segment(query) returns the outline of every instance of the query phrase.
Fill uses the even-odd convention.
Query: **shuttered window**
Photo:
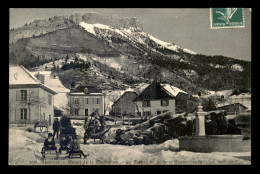
[[[151,112],[150,111],[146,111],[142,114],[145,116],[150,116],[151,114]]]
[[[52,103],[52,97],[49,93],[48,98],[48,104],[51,105]]]
[[[74,104],[79,104],[79,99],[77,98],[74,99]]]
[[[86,104],[90,104],[88,102],[88,98],[84,98],[84,103]]]
[[[79,110],[77,109],[75,109],[75,115],[79,115]]]
[[[20,90],[21,98],[22,101],[27,100],[27,90]]]
[[[150,107],[151,106],[151,102],[149,101],[142,101],[142,106],[145,107]]]
[[[27,108],[21,108],[20,111],[20,119],[23,120],[27,120]]]
[[[94,104],[100,104],[99,98],[94,98]]]

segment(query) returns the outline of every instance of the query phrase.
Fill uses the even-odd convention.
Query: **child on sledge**
[[[44,158],[45,156],[45,151],[48,150],[55,150],[56,154],[57,152],[57,147],[55,146],[55,142],[53,136],[53,134],[51,133],[49,133],[48,136],[47,140],[46,138],[44,142],[44,147],[42,148],[42,152],[41,152],[43,156]]]
[[[60,155],[62,150],[66,150],[68,154],[69,152],[69,147],[68,149],[69,141],[65,136],[62,136],[61,141],[60,139],[60,143],[59,154],[60,152]]]
[[[86,157],[88,156],[84,154],[82,150],[80,150],[80,145],[78,141],[77,136],[73,136],[72,139],[72,141],[70,145],[69,156],[67,157],[71,158],[71,155],[74,153],[78,153],[82,154],[85,159]]]

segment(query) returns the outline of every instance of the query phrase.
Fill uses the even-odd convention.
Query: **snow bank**
[[[252,156],[250,152],[224,152],[202,153],[198,153],[186,151],[178,151],[179,143],[178,139],[173,139],[158,145],[140,145],[126,146],[122,145],[100,144],[81,144],[80,147],[83,152],[90,155],[85,159],[61,160],[56,160],[48,165],[53,165],[57,164],[61,165],[72,164],[71,162],[76,165],[102,165],[106,164],[117,165],[160,165],[167,164],[165,165],[186,164],[188,165],[193,164],[222,164],[232,165],[236,164],[251,165],[251,161],[245,159]],[[43,136],[37,133],[31,132],[26,132],[20,129],[11,127],[9,130],[9,165],[34,165],[29,162],[32,161],[37,161],[36,165],[44,165],[44,163],[35,157],[35,152],[39,152],[43,144],[44,139],[47,134]],[[81,128],[78,125],[76,129]]]

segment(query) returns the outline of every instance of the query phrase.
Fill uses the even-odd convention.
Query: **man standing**
[[[55,118],[53,125],[53,132],[54,130],[53,134],[53,138],[54,138],[56,133],[57,133],[57,140],[58,138],[59,131],[60,125],[60,121],[59,123],[58,118]]]

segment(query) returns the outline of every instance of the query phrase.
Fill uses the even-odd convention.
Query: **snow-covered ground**
[[[179,143],[177,139],[169,140],[162,144],[156,145],[139,145],[129,146],[105,144],[93,144],[91,139],[90,144],[80,144],[81,148],[85,154],[90,154],[87,158],[77,159],[79,158],[71,159],[58,159],[60,160],[48,159],[42,161],[39,156],[35,156],[36,153],[40,154],[41,149],[43,145],[44,140],[47,136],[47,132],[45,133],[25,132],[24,128],[10,127],[9,132],[9,165],[67,165],[65,164],[73,165],[102,165],[106,164],[119,165],[152,165],[154,164],[161,165],[165,164],[169,165],[173,164],[186,165],[216,164],[225,165],[231,165],[236,164],[249,165],[252,163],[246,158],[251,156],[251,152],[224,152],[202,153],[198,153],[186,151],[178,151]],[[59,147],[58,142],[56,145]]]

